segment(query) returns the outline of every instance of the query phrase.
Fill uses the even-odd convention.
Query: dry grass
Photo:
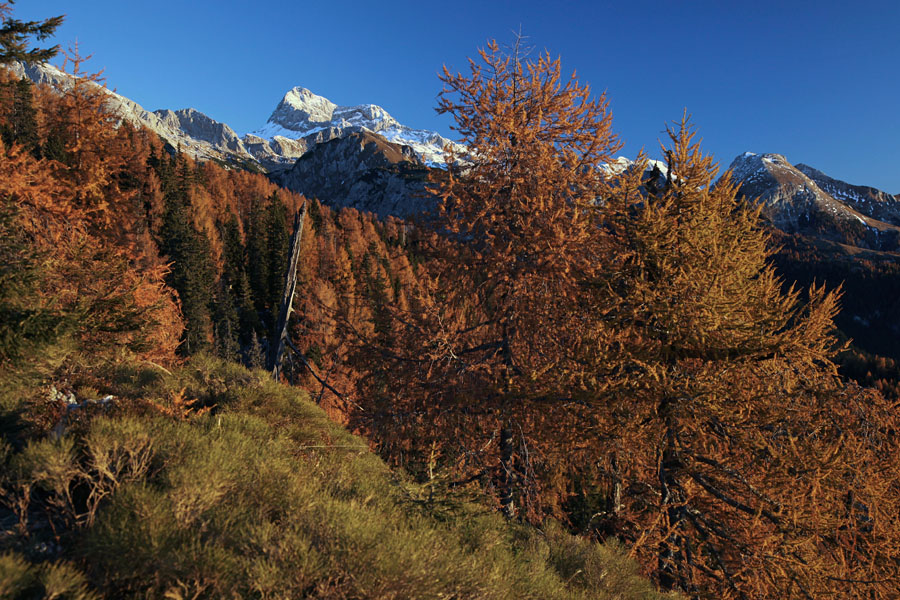
[[[274,384],[265,375],[201,356],[173,375],[143,373],[129,366],[108,375],[136,410],[94,418],[60,440],[36,441],[6,457],[7,466],[14,466],[15,480],[6,482],[6,490],[29,485],[32,504],[57,511],[70,527],[61,537],[65,562],[24,561],[34,540],[18,540],[17,553],[0,556],[0,567],[11,598],[89,598],[83,585],[88,580],[101,597],[116,598],[513,598],[662,598],[617,547],[576,539],[552,524],[543,531],[510,523],[475,502],[445,498],[440,511],[418,500],[427,494],[393,471],[367,449],[367,444],[334,424],[298,390]],[[216,410],[183,418],[162,415],[137,398],[155,402],[191,399]],[[50,595],[57,569],[86,574],[69,593]]]

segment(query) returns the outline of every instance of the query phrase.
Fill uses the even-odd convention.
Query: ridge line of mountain
[[[200,160],[213,160],[243,168],[263,168],[276,182],[298,192],[319,198],[336,206],[352,206],[384,215],[407,216],[429,208],[420,200],[426,167],[444,165],[444,148],[451,143],[456,151],[466,149],[434,132],[410,128],[397,122],[384,108],[373,104],[342,106],[299,85],[286,92],[263,126],[241,137],[225,123],[216,120],[193,108],[148,111],[136,102],[105,87],[111,109],[126,122],[150,128],[169,144]],[[900,195],[894,196],[876,188],[845,183],[805,164],[791,165],[783,155],[746,152],[735,158],[729,168],[739,185],[739,193],[762,202],[764,215],[772,224],[786,232],[811,234],[825,239],[871,249],[894,251],[900,249]],[[15,75],[64,90],[72,86],[72,76],[47,63],[28,64],[14,63],[6,66]],[[628,168],[634,161],[620,156],[604,168],[610,175]],[[667,166],[661,161],[650,161],[650,167],[665,175]]]
[[[444,147],[455,143],[433,131],[411,128],[399,123],[384,109],[376,105],[340,106],[303,88],[296,87],[286,93],[263,127],[241,136],[227,124],[216,120],[194,108],[147,110],[138,103],[107,88],[103,88],[109,96],[109,107],[125,121],[148,127],[173,146],[198,159],[209,159],[238,164],[255,163],[268,172],[288,168],[314,145],[355,132],[368,131],[379,134],[390,142],[407,146],[426,164],[440,166],[444,161]],[[24,77],[36,83],[46,83],[57,89],[71,88],[73,76],[47,63],[25,63],[15,62],[5,66],[17,77]]]

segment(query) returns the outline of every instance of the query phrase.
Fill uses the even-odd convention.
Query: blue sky
[[[440,84],[437,75],[444,63],[458,71],[490,37],[506,43],[520,27],[536,50],[562,56],[564,69],[577,71],[579,80],[598,92],[607,91],[614,114],[614,127],[627,144],[622,153],[631,157],[643,146],[654,154],[666,123],[679,118],[686,107],[704,140],[704,149],[725,167],[743,151],[782,153],[792,162],[809,164],[837,178],[900,193],[900,1],[836,2],[621,1],[611,2],[483,1],[340,2],[293,0],[155,2],[19,0],[14,7],[16,17],[32,19],[68,14],[54,41],[65,47],[78,40],[83,53],[93,54],[88,69],[104,69],[108,85],[149,109],[193,107],[243,133],[261,126],[286,90],[299,84],[340,104],[376,103],[408,126],[434,129],[452,137],[450,118],[433,113]]]

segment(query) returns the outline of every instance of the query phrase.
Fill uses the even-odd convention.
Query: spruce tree
[[[58,54],[59,46],[48,48],[29,48],[30,42],[29,38],[33,38],[38,41],[42,41],[54,35],[56,30],[63,21],[63,16],[52,17],[41,21],[23,21],[12,18],[12,0],[0,4],[0,19],[3,23],[0,27],[0,64],[7,64],[15,61],[32,62],[46,62]]]
[[[42,346],[53,342],[66,328],[66,318],[56,311],[44,309],[39,300],[38,282],[41,276],[41,265],[40,254],[35,248],[33,242],[22,227],[20,211],[11,197],[4,194],[0,198],[0,366],[7,361],[15,361]]]
[[[246,238],[247,270],[250,288],[254,304],[260,314],[270,314],[269,273],[269,260],[267,214],[265,202],[259,198],[255,198],[251,201],[249,212],[246,219]]]
[[[233,294],[224,276],[220,281],[217,289],[213,314],[213,330],[215,354],[223,359],[236,362],[240,360],[239,323],[240,319]]]
[[[223,253],[222,294],[228,293],[229,297],[227,301],[231,303],[237,316],[231,325],[242,349],[251,344],[253,335],[262,329],[248,281],[244,246],[242,242],[238,221],[233,214],[222,228]]]
[[[2,84],[12,96],[11,109],[6,122],[0,130],[0,134],[6,146],[10,146],[14,143],[20,144],[38,158],[40,146],[37,125],[37,111],[34,106],[31,82],[24,78],[18,81]]]
[[[211,252],[209,242],[205,234],[196,231],[191,223],[189,207],[184,205],[178,191],[166,196],[166,205],[160,236],[160,249],[171,262],[171,269],[167,277],[167,283],[178,292],[185,324],[180,352],[184,355],[191,355],[205,348],[211,335],[211,306],[213,302],[215,274],[211,261]]]

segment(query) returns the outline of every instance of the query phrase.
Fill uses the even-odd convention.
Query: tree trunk
[[[501,427],[500,432],[500,443],[501,493],[501,508],[505,516],[510,519],[516,516],[516,509],[514,493],[516,485],[513,461],[513,435],[508,423],[504,423]]]
[[[671,417],[666,415],[665,443],[657,472],[663,504],[666,512],[666,524],[669,531],[668,537],[660,543],[658,558],[658,575],[660,586],[666,590],[681,589],[686,590],[684,576],[683,563],[685,559],[682,535],[683,519],[681,502],[683,498],[677,478],[677,471],[681,465],[676,446],[674,425]],[[663,402],[666,413],[669,408],[669,402],[667,398]]]
[[[276,336],[269,345],[269,354],[267,368],[272,371],[274,379],[278,381],[280,377],[281,367],[288,334],[288,326],[297,280],[296,270],[298,265],[303,227],[307,210],[307,205],[305,201],[294,217],[293,230],[290,243],[291,251],[288,268],[285,278],[285,285],[275,332]]]
[[[620,470],[616,452],[612,452],[610,460],[610,464],[613,480],[613,489],[612,506],[610,511],[617,522],[623,509],[622,498],[622,486]]]

